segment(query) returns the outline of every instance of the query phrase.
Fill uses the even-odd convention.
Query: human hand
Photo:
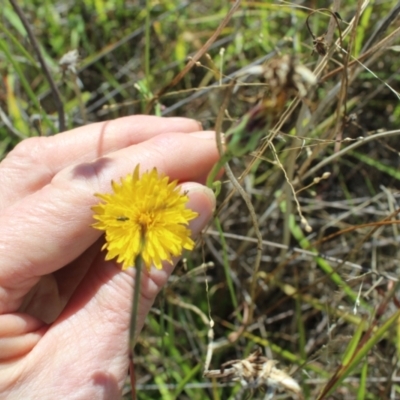
[[[204,183],[211,168],[218,158],[213,132],[201,132],[196,121],[180,118],[162,118],[146,116],[134,116],[86,126],[48,138],[33,138],[25,140],[14,149],[0,165],[0,392],[5,398],[16,399],[52,398],[103,399],[117,399],[128,370],[128,334],[135,269],[122,270],[115,260],[104,262],[101,233],[90,226],[94,222],[90,207],[98,202],[93,193],[110,192],[111,182],[132,172],[138,163],[142,172],[155,167],[173,180],[178,178],[189,197],[188,207],[200,214],[189,225],[194,235],[200,232],[212,215],[214,200],[212,192],[198,183]],[[167,281],[175,266],[166,264],[162,270],[143,271],[137,326],[141,328],[158,292]]]

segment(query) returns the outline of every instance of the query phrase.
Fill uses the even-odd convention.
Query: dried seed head
[[[225,363],[221,366],[220,370],[205,371],[204,376],[211,378],[221,378],[227,381],[239,381],[244,388],[253,389],[264,387],[265,388],[279,389],[291,392],[302,398],[302,391],[298,383],[285,372],[276,368],[277,361],[268,359],[267,357],[263,356],[261,350],[257,349],[254,353],[250,354],[246,359],[240,360],[232,360]]]
[[[318,55],[323,56],[327,54],[328,45],[326,41],[325,40],[325,35],[321,35],[323,36],[316,37],[313,41],[314,50]]]
[[[321,178],[324,179],[328,179],[330,177],[331,173],[332,172],[327,172],[323,173],[323,174]]]
[[[241,75],[263,75],[272,93],[272,95],[277,97],[283,91],[294,91],[299,93],[303,97],[306,95],[308,90],[317,83],[317,78],[313,72],[303,65],[299,63],[295,57],[289,55],[285,55],[274,59],[264,65],[252,66],[245,70]]]
[[[265,66],[263,75],[271,89],[273,94],[278,95],[282,90],[297,91],[301,97],[305,97],[309,89],[309,88],[317,83],[317,79],[313,72],[303,65],[298,62],[293,56],[285,55],[282,57],[275,59]]]
[[[77,73],[77,67],[79,59],[79,53],[77,49],[70,51],[63,55],[59,62],[59,64],[64,74],[67,71],[69,71],[76,75]]]

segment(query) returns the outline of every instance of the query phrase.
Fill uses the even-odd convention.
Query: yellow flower
[[[148,270],[153,263],[158,269],[162,269],[162,261],[172,262],[172,257],[181,255],[183,249],[193,250],[194,243],[190,237],[191,231],[187,228],[188,222],[196,217],[197,213],[184,207],[188,200],[188,196],[177,188],[177,181],[169,182],[169,178],[163,174],[159,175],[155,168],[139,177],[139,164],[132,173],[121,179],[121,185],[112,181],[113,194],[95,194],[105,202],[91,208],[95,213],[94,217],[97,221],[92,227],[105,231],[106,242],[102,249],[107,249],[106,261],[117,257],[117,262],[122,263],[123,270],[135,264],[136,258],[140,255]]]

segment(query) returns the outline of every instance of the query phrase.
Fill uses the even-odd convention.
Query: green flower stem
[[[137,319],[139,299],[141,282],[142,260],[140,256],[135,259],[136,274],[135,279],[134,291],[132,303],[132,310],[130,323],[129,340],[129,345],[130,355],[132,358],[135,344],[135,335],[137,323]]]
[[[141,275],[143,264],[141,256],[139,255],[134,262],[136,270],[135,280],[134,291],[132,298],[132,307],[130,323],[129,338],[129,367],[130,375],[132,400],[136,400],[136,392],[135,388],[136,384],[136,380],[133,360],[135,343],[136,343],[135,336],[137,324],[138,311],[139,299],[141,283]]]

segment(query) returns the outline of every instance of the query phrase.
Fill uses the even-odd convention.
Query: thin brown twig
[[[338,11],[340,5],[340,1],[336,1],[334,6],[334,12],[326,8],[322,8],[315,10],[309,14],[306,20],[306,25],[313,39],[314,45],[318,53],[318,48],[329,45],[333,38],[334,29],[337,28],[339,32],[339,43],[340,49],[343,49],[343,35],[337,15],[334,13]],[[331,137],[336,136],[341,122],[340,116],[341,114],[342,105],[344,105],[344,115],[347,115],[346,104],[348,80],[347,72],[347,68],[349,57],[349,50],[346,54],[343,67],[344,73],[342,79],[339,98],[337,106],[337,120],[335,128],[332,132]],[[323,42],[321,45],[321,38],[316,38],[309,25],[309,20],[312,15],[318,12],[322,12],[323,11],[328,12],[331,16],[331,21],[328,28],[328,32],[321,37]],[[356,28],[358,19],[356,19],[353,25],[353,31],[354,33]],[[322,55],[326,55],[326,50],[324,47],[323,50]],[[350,41],[349,48],[351,48],[352,42],[352,38]],[[324,42],[325,36],[326,38],[326,42]],[[358,10],[360,10],[359,6]]]
[[[146,113],[148,114],[157,100],[172,87],[176,86],[180,81],[206,52],[214,41],[215,41],[234,14],[239,7],[242,0],[236,0],[228,13],[220,24],[216,30],[212,35],[195,55],[193,56],[182,70],[165,86],[150,100],[146,107]]]
[[[326,36],[326,40],[329,47],[330,46],[333,40],[334,36],[334,32],[338,26],[340,31],[340,35],[342,38],[342,33],[339,25],[337,20],[337,16],[336,13],[338,13],[340,9],[341,5],[341,0],[333,0],[332,9],[331,13],[332,13],[327,32]]]
[[[39,62],[50,85],[58,115],[59,123],[59,131],[62,132],[65,130],[65,121],[64,108],[59,91],[55,82],[52,77],[50,72],[44,59],[40,49],[39,44],[34,35],[29,23],[24,14],[22,10],[17,3],[16,0],[9,0],[14,10],[17,14],[21,21],[27,33],[33,48],[38,58]]]
[[[333,39],[333,34],[336,27],[339,32],[339,44],[341,49],[343,46],[342,31],[337,17],[335,13],[329,9],[325,8],[319,8],[311,12],[306,19],[306,26],[313,39],[314,50],[321,56],[332,54],[334,50],[334,47],[328,52],[329,46]],[[284,226],[283,230],[282,241],[285,245],[289,245],[292,235],[289,222],[292,215],[293,201],[296,203],[298,213],[306,230],[311,230],[311,227],[302,214],[301,208],[296,196],[292,183],[294,179],[296,169],[297,157],[301,150],[300,145],[297,150],[293,149],[292,156],[288,158],[287,163],[285,168],[281,165],[273,143],[269,140],[269,145],[273,150],[276,161],[281,168],[286,180],[286,184],[284,187],[284,194],[286,201],[286,206],[284,214]],[[314,35],[309,23],[310,19],[314,14],[325,12],[330,13],[331,19],[326,33],[319,36]],[[297,119],[296,126],[297,135],[302,135],[304,126],[303,122],[309,109],[307,102],[303,102],[302,106]],[[340,119],[341,99],[339,99],[338,114],[338,122]],[[282,259],[285,260],[285,250],[282,249],[280,254]],[[336,1],[334,11],[338,10],[339,5]],[[345,74],[346,80],[346,88],[347,86],[347,74]],[[300,141],[300,139],[293,138]]]
[[[347,80],[349,85],[356,79],[362,68],[366,68],[359,61],[370,56],[367,62],[369,63],[384,51],[389,45],[397,37],[400,32],[399,28],[379,43],[357,59],[347,63]],[[307,127],[313,126],[312,124],[317,120],[319,115],[325,112],[336,97],[339,91],[343,85],[341,83],[337,83],[320,103],[314,112]],[[309,175],[308,169],[311,163],[320,152],[324,145],[320,146],[315,148],[311,155],[306,159],[298,171],[298,175],[303,181],[304,177],[303,174]],[[357,16],[361,14],[365,8],[366,0],[363,3],[359,2],[357,15],[354,17],[348,27],[343,33],[343,39],[350,31],[354,31],[354,26],[357,21]],[[320,78],[319,83],[321,84],[338,73],[342,72],[345,66],[342,66]],[[359,64],[361,64],[360,68],[351,69],[349,68]],[[331,134],[328,138],[332,138]]]
[[[380,132],[370,136],[361,138],[358,141],[354,142],[341,150],[337,153],[335,153],[325,158],[302,175],[302,181],[313,175],[320,169],[324,166],[328,164],[333,161],[333,159],[340,157],[346,153],[370,141],[379,139],[388,136],[400,135],[400,130],[394,130],[390,131]]]
[[[249,313],[248,323],[252,322],[254,313],[256,297],[257,281],[259,268],[261,263],[263,243],[262,236],[257,220],[257,216],[249,195],[246,192],[242,187],[239,182],[234,175],[228,163],[226,163],[225,167],[227,176],[231,182],[234,187],[241,196],[246,204],[249,211],[254,230],[257,240],[257,249],[256,256],[254,264],[254,269],[250,289],[250,293],[251,301]]]
[[[326,8],[321,8],[311,12],[308,16],[306,20],[306,25],[315,43],[318,39],[314,34],[311,29],[309,24],[309,20],[312,15],[318,12],[320,12],[324,11],[329,13],[333,19],[334,23],[333,28],[337,27],[339,31],[339,41],[341,49],[343,47],[342,32],[340,25],[340,24],[336,15],[334,12]],[[334,35],[330,33],[330,26],[327,33],[324,36],[326,37]],[[328,46],[328,42],[327,40],[327,44]]]
[[[361,1],[363,0],[358,0],[357,9],[354,22],[350,36],[348,47],[344,57],[343,66],[343,72],[340,87],[336,111],[337,118],[335,126],[331,134],[327,136],[327,139],[335,138],[338,141],[335,145],[335,152],[340,151],[340,140],[342,139],[342,135],[343,129],[347,115],[347,95],[349,82],[348,75],[348,71],[347,67],[349,63],[350,56],[352,47],[354,42],[361,13],[362,4]],[[340,49],[343,50],[343,45],[342,34],[336,15],[333,14],[338,26],[340,33]],[[342,112],[342,107],[343,109],[343,115]]]
[[[130,354],[129,357],[129,372],[131,387],[131,398],[132,400],[136,400],[136,379],[134,363],[132,354]]]
[[[378,43],[364,53],[360,55],[357,59],[352,60],[348,65],[348,68],[360,63],[361,61],[379,51],[383,50],[396,38],[400,31],[400,27],[397,28],[387,36]],[[320,78],[319,83],[322,83],[326,81],[342,71],[345,66],[341,66],[326,74]]]

